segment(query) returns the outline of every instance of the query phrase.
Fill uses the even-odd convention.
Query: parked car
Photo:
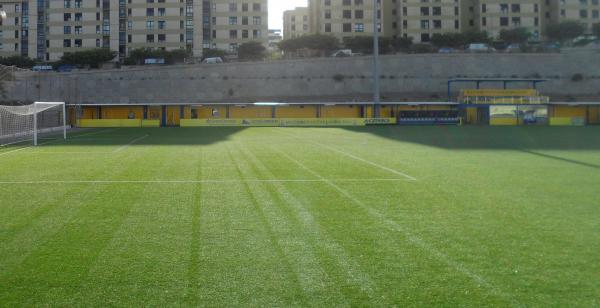
[[[467,47],[466,51],[470,53],[489,53],[494,52],[497,50],[492,47],[491,48],[488,44],[482,43],[472,43]]]
[[[449,54],[456,53],[459,51],[455,49],[450,47],[443,47],[438,50],[438,53],[443,54]]]
[[[519,44],[510,44],[505,50],[506,53],[518,53],[522,52],[522,46]]]
[[[206,58],[201,62],[204,64],[219,64],[224,62],[222,58],[220,57],[215,57],[211,58]]]
[[[342,49],[334,52],[331,56],[332,57],[349,57],[358,56],[362,56],[362,54],[358,53],[353,53],[352,50],[348,49]]]
[[[53,67],[50,65],[36,65],[32,67],[32,71],[40,72],[45,71],[53,71]]]

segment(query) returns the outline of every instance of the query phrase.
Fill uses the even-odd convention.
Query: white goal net
[[[29,105],[15,106],[0,105],[0,145],[3,146],[32,140],[34,145],[38,145],[38,139],[47,136],[59,136],[66,139],[66,111],[64,102],[36,102]]]

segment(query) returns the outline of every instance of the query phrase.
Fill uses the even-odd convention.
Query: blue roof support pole
[[[161,106],[161,125],[162,127],[166,127],[167,125],[167,107],[168,106],[165,105]]]
[[[180,105],[180,119],[183,119],[185,116],[185,111],[184,107],[185,109],[184,105]]]
[[[451,93],[451,89],[452,81],[450,80],[448,80],[447,85],[447,91],[448,101],[451,101],[452,100]]]
[[[503,81],[503,89],[507,89],[507,81],[505,81],[507,80]]]
[[[144,106],[143,107],[143,119],[146,120],[148,119],[148,106],[146,105]]]

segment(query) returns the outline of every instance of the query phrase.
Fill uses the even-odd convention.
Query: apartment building
[[[477,31],[485,31],[497,38],[502,30],[523,27],[528,29],[532,34],[534,39],[543,39],[546,27],[550,24],[566,20],[575,20],[584,23],[590,32],[594,23],[600,23],[600,0],[378,0],[380,8],[378,16],[382,36],[393,37],[412,37],[415,42],[428,42],[435,33],[443,33]],[[373,33],[372,9],[374,0],[309,0],[309,29],[314,33],[331,34],[339,38]]]
[[[0,9],[6,13],[6,19],[2,20],[0,27],[0,56],[4,56],[19,55],[35,57],[38,53],[38,32],[37,17],[38,11],[36,7],[30,8],[29,3],[21,1],[14,1],[0,0]]]
[[[54,61],[60,59],[64,53],[99,47],[108,48],[118,52],[121,61],[133,50],[139,48],[149,48],[169,50],[182,49],[189,49],[195,57],[201,57],[204,48],[216,48],[235,52],[240,44],[251,41],[261,41],[266,47],[268,40],[268,0],[37,0],[36,2],[0,0],[0,4],[7,13],[7,18],[0,27],[0,55],[25,55],[39,60]],[[35,8],[30,7],[35,2]]]
[[[559,21],[572,20],[576,20],[586,25],[588,33],[591,33],[592,25],[596,23],[600,23],[600,0],[552,0],[556,2],[557,11],[556,17]]]
[[[347,37],[363,35],[370,35],[374,29],[374,0],[310,0],[308,9],[311,15],[309,18],[311,31],[316,33],[329,34],[335,36],[341,40]],[[378,29],[382,36],[394,36],[397,34],[394,28],[396,21],[393,16],[396,12],[395,3],[390,0],[376,0],[378,3],[377,18]]]
[[[237,52],[237,49],[241,44],[252,41],[258,41],[262,43],[267,47],[268,43],[268,0],[241,1],[225,0],[211,0],[211,17],[210,48],[222,49],[231,52]]]
[[[480,0],[475,8],[476,22],[476,28],[480,31],[485,31],[493,37],[497,37],[502,30],[518,28],[522,27],[528,29],[532,34],[534,39],[540,39],[542,35],[545,18],[545,0]]]
[[[310,12],[308,7],[298,7],[293,10],[289,10],[284,12],[284,31],[283,29],[284,38],[286,39],[298,37],[310,33],[310,22],[309,15],[310,17]]]
[[[405,0],[401,1],[397,1],[397,9],[400,13],[398,19],[401,24],[399,32],[404,37],[412,37],[415,42],[429,42],[432,36],[437,33],[440,34],[445,33],[458,32],[462,32],[462,19],[461,0]]]

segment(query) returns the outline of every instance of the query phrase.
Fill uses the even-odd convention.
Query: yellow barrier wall
[[[181,111],[180,106],[167,106],[167,112],[166,125],[169,126],[178,126],[180,123],[180,115]]]
[[[506,126],[517,125],[518,123],[518,121],[516,117],[514,118],[491,118],[490,121],[490,125],[495,126]]]
[[[253,118],[272,118],[272,106],[248,106],[244,107],[238,106],[230,106],[230,118],[238,119]]]
[[[322,106],[321,111],[321,118],[357,118],[361,117],[361,107],[358,105],[337,105],[335,106]]]
[[[80,119],[79,122],[79,127],[86,128],[97,128],[118,127],[141,127],[142,123],[142,119]]]
[[[317,107],[314,105],[307,105],[303,106],[280,106],[276,107],[276,118],[316,118],[317,114]]]
[[[562,118],[569,117],[586,117],[586,107],[584,106],[553,106],[552,109],[552,116],[555,117]]]
[[[199,119],[221,118],[226,118],[226,107],[224,106],[195,106],[191,109],[195,109],[197,113]],[[217,112],[218,116],[213,116],[213,110],[214,108]]]
[[[590,106],[588,112],[588,124],[600,124],[600,106]]]
[[[141,123],[141,127],[160,127],[160,120],[142,120]]]
[[[253,119],[181,119],[181,127],[203,127],[210,126],[219,127],[228,126],[243,127],[266,126],[270,127],[289,126],[366,126],[365,119],[361,118],[296,118],[286,119],[264,118],[255,118]]]
[[[585,118],[583,117],[550,117],[549,122],[551,126],[581,126],[585,125]]]
[[[152,106],[148,107],[148,119],[155,120],[160,120],[162,117],[162,108],[159,106]]]
[[[530,96],[537,96],[538,94],[537,90],[533,89],[472,89],[468,90],[463,90],[462,92],[465,97],[471,96],[476,97],[500,97],[504,96],[507,97]]]
[[[97,111],[97,107],[83,107],[82,110],[82,114],[81,118],[84,119],[94,119],[98,118]]]
[[[122,106],[124,107],[118,106],[102,106],[101,111],[102,109],[102,119],[128,119],[130,114],[133,113],[135,119],[139,119],[143,118],[143,107],[139,106]]]

